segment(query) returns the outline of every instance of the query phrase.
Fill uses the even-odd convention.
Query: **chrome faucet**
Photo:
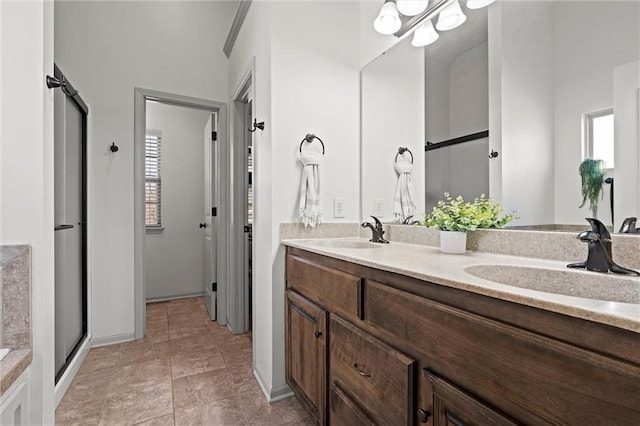
[[[611,272],[630,275],[640,275],[640,273],[630,269],[619,266],[612,260],[611,236],[604,224],[598,220],[593,218],[585,219],[591,224],[592,230],[580,232],[577,237],[579,240],[588,244],[588,258],[583,262],[568,264],[567,267],[572,268],[584,268],[591,271],[606,273]]]
[[[384,233],[383,226],[380,220],[374,216],[370,216],[375,220],[375,225],[369,222],[363,222],[360,226],[364,228],[367,227],[372,231],[372,237],[369,241],[377,243],[382,243],[387,244],[390,242],[383,238]]]

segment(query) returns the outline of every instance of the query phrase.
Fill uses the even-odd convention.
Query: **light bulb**
[[[428,4],[428,0],[397,0],[397,8],[400,13],[406,16],[414,16],[419,14],[426,10]]]
[[[468,0],[466,4],[467,8],[472,9],[477,9],[482,8],[489,5],[495,1],[496,0]]]
[[[419,47],[426,46],[433,43],[439,38],[439,34],[435,30],[430,19],[422,24],[415,30],[413,38],[411,44],[415,47]]]
[[[399,30],[401,26],[401,22],[396,4],[391,1],[387,1],[382,7],[378,16],[374,22],[374,27],[377,32],[384,35],[389,35],[394,33]]]
[[[436,26],[437,30],[444,31],[453,29],[464,23],[467,19],[462,10],[458,1],[456,0],[440,12]]]

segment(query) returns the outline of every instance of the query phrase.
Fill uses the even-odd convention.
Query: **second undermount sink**
[[[464,268],[466,272],[476,277],[498,283],[526,289],[563,295],[606,301],[626,303],[640,303],[640,280],[636,278],[578,271],[550,269],[509,265],[473,265]]]
[[[310,244],[315,245],[319,247],[338,248],[357,249],[364,249],[379,248],[383,245],[366,241],[351,239],[353,240],[345,239],[321,239],[317,240],[309,241]]]

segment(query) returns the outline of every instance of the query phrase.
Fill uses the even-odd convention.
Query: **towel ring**
[[[413,164],[414,160],[412,152],[408,149],[410,148],[403,147],[399,147],[398,150],[398,152],[395,157],[394,162],[394,163],[398,163],[397,162],[398,155],[403,154],[406,152],[407,152],[410,154],[411,158],[411,164]]]
[[[302,146],[305,141],[308,143],[312,143],[314,139],[316,139],[321,143],[322,147],[322,155],[326,154],[325,153],[325,147],[323,141],[318,137],[314,134],[307,134],[300,144],[299,151],[301,154],[302,150]]]

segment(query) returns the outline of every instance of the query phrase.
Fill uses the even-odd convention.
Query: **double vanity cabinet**
[[[640,423],[640,335],[633,331],[425,281],[288,246],[286,257],[286,309],[285,316],[287,384],[320,425],[502,425],[525,424],[636,425]]]

